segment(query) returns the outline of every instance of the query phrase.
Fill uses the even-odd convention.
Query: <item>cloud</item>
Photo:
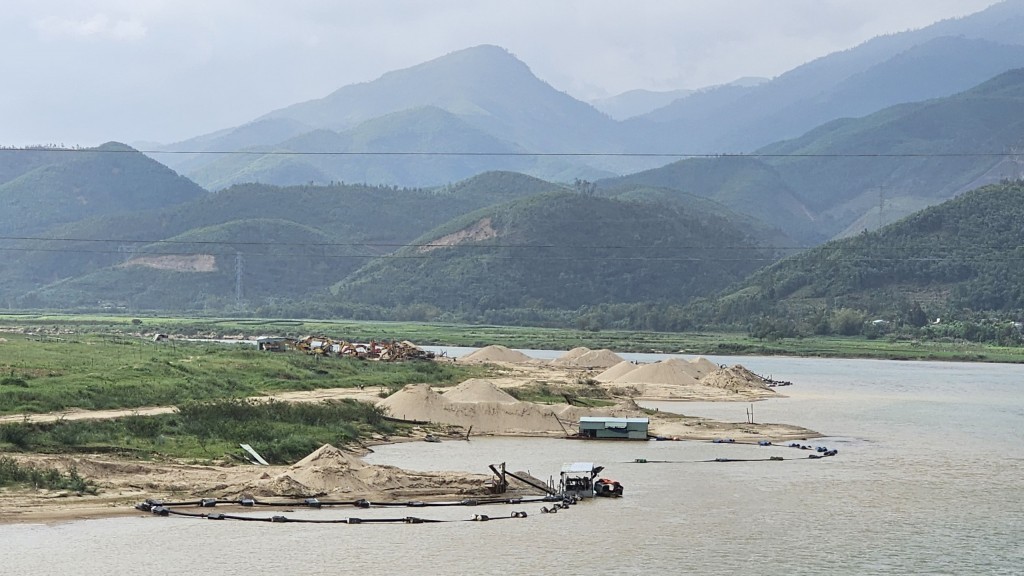
[[[87,18],[79,19],[48,17],[36,21],[35,26],[42,36],[49,38],[63,38],[67,37],[84,39],[95,38],[120,41],[134,41],[142,39],[147,33],[147,27],[140,21],[134,18],[122,19],[114,19],[104,14],[96,14]]]

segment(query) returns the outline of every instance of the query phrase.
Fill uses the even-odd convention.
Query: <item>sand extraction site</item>
[[[433,361],[487,364],[487,378],[474,378],[444,389],[414,383],[382,399],[370,389],[342,388],[280,393],[271,398],[292,402],[316,402],[344,397],[379,403],[391,417],[415,423],[412,438],[376,438],[374,442],[432,439],[471,439],[474,435],[573,436],[577,431],[582,416],[648,417],[650,421],[649,433],[662,439],[691,440],[780,441],[816,437],[818,433],[792,425],[718,421],[640,408],[636,401],[753,401],[776,396],[772,383],[740,366],[723,367],[702,358],[688,360],[673,358],[649,364],[630,363],[611,351],[576,348],[551,361],[536,360],[502,346],[489,346],[457,360],[442,358]],[[21,454],[11,456],[25,464],[76,472],[95,481],[99,494],[80,497],[60,492],[0,490],[0,517],[7,521],[55,521],[132,513],[131,504],[146,498],[176,499],[206,497],[229,498],[254,497],[258,499],[319,497],[338,500],[417,500],[473,497],[488,494],[490,476],[481,474],[414,472],[388,466],[370,465],[358,457],[367,447],[342,448],[326,445],[292,465],[252,466],[228,462],[196,464],[165,460],[127,460],[113,456]],[[77,411],[71,414],[35,415],[32,419],[75,418],[114,418],[130,414],[156,414],[175,410],[171,407],[152,407],[127,411]],[[536,397],[540,390],[548,401],[531,403],[515,397]],[[528,494],[529,488],[524,485],[511,488]]]
[[[511,435],[573,435],[578,429],[579,418],[584,416],[649,417],[651,435],[674,439],[714,439],[726,436],[736,440],[776,440],[806,438],[816,434],[803,428],[786,425],[749,423],[728,423],[640,409],[636,401],[754,401],[777,396],[770,382],[741,366],[723,367],[703,358],[688,360],[673,358],[649,364],[638,364],[627,361],[611,351],[576,348],[551,361],[533,359],[518,351],[495,345],[483,348],[457,361],[492,365],[494,375],[488,378],[467,380],[454,387],[434,389],[424,384],[410,385],[379,402],[391,416],[399,419],[450,426],[454,435],[461,433]],[[524,395],[542,389],[565,397],[566,402],[546,403],[519,401],[513,394],[523,390]],[[590,398],[601,398],[603,406],[584,406]]]

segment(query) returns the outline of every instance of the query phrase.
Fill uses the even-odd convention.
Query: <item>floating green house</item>
[[[579,423],[579,437],[587,439],[616,439],[645,440],[648,438],[649,418],[581,417]]]

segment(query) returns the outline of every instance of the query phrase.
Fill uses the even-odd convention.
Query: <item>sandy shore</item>
[[[628,364],[607,351],[574,350],[556,362],[542,362],[518,357],[499,347],[476,360],[491,365],[491,376],[449,388],[432,389],[425,385],[412,385],[382,401],[378,389],[339,388],[274,394],[273,399],[292,402],[312,402],[349,398],[386,405],[396,418],[437,422],[442,430],[457,434],[473,429],[473,435],[565,436],[582,415],[649,416],[651,435],[676,440],[709,440],[729,438],[738,442],[781,441],[818,437],[819,433],[796,426],[777,424],[729,423],[665,413],[648,413],[636,406],[634,400],[671,401],[755,401],[779,395],[755,375],[736,368],[726,369],[699,359],[644,366]],[[206,498],[292,500],[315,497],[347,501],[365,498],[371,501],[444,500],[489,496],[490,475],[455,473],[423,473],[364,463],[356,452],[325,446],[292,466],[256,466],[224,462],[197,464],[168,459],[145,461],[101,455],[61,455],[11,454],[20,464],[74,471],[95,483],[99,493],[92,495],[20,489],[0,489],[0,522],[59,522],[78,519],[145,514],[131,508],[147,498],[188,501]],[[538,385],[602,389],[606,396],[619,400],[614,406],[599,408],[520,402],[507,392]],[[124,410],[87,411],[75,410],[26,417],[34,422],[173,413],[174,407],[156,406]],[[0,417],[0,423],[24,421],[24,414]]]

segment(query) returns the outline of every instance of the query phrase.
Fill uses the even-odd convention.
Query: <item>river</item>
[[[415,469],[486,472],[486,464],[503,462],[546,479],[568,461],[594,461],[625,486],[624,499],[587,501],[554,515],[538,513],[541,506],[417,509],[415,516],[462,520],[477,514],[506,517],[512,509],[528,511],[528,519],[416,525],[327,525],[226,522],[147,516],[80,521],[51,525],[0,525],[0,565],[4,574],[148,575],[194,573],[243,574],[396,574],[696,573],[700,574],[1022,574],[1024,566],[1024,386],[1024,367],[1016,365],[747,357],[711,357],[716,363],[740,363],[757,372],[795,383],[779,390],[787,396],[754,404],[756,421],[799,424],[829,435],[809,442],[840,450],[837,457],[813,460],[797,449],[690,442],[583,442],[552,439],[475,438],[469,442],[409,443],[381,447],[367,460]],[[749,404],[659,403],[657,409],[742,421]],[[289,511],[291,517],[329,518],[406,516],[408,510],[324,510]],[[762,458],[769,454],[793,458],[782,462],[692,462],[717,458]],[[673,463],[634,463],[639,458]]]

